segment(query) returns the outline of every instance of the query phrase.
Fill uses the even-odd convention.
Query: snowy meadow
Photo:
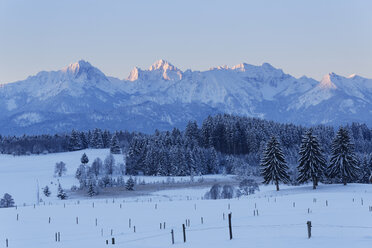
[[[205,200],[204,196],[211,186],[197,183],[197,177],[193,184],[181,184],[177,188],[155,187],[151,190],[138,191],[134,194],[128,194],[124,191],[120,196],[99,195],[92,198],[75,194],[63,201],[56,197],[57,181],[67,189],[76,183],[75,172],[78,167],[80,158],[83,152],[91,158],[99,157],[103,159],[110,152],[106,149],[102,149],[44,155],[20,156],[0,155],[0,190],[11,194],[15,200],[17,208],[0,208],[0,220],[4,224],[0,226],[0,247],[105,247],[109,246],[129,247],[246,247],[250,245],[257,247],[272,247],[273,243],[278,247],[368,247],[372,239],[372,185],[358,184],[349,184],[345,186],[338,184],[325,185],[321,183],[315,191],[311,185],[293,186],[281,186],[281,190],[277,192],[274,185],[260,186],[260,191],[255,194],[232,199]],[[51,196],[47,198],[41,194],[42,202],[36,205],[37,187],[38,180],[40,189],[47,184],[51,185]],[[59,178],[53,176],[55,163],[64,160],[67,170],[66,174]],[[211,175],[202,177],[205,181],[220,182],[233,181],[233,176]],[[144,180],[147,184],[162,185],[168,178],[143,176],[137,180]],[[228,214],[232,213],[232,240],[230,240]],[[308,238],[307,221],[311,221],[312,229],[312,238]],[[174,182],[187,182],[190,177],[175,177]],[[115,155],[116,162],[123,159],[123,155]],[[183,225],[185,225],[185,243],[183,233]],[[172,244],[172,229],[174,244]]]
[[[0,218],[5,225],[0,226],[2,247],[6,247],[6,239],[8,239],[8,247],[103,247],[111,246],[126,247],[246,247],[250,245],[257,247],[270,247],[274,244],[279,247],[368,247],[372,238],[372,213],[370,207],[372,203],[372,187],[368,185],[359,185],[353,184],[346,187],[341,185],[320,185],[317,191],[312,190],[311,186],[287,187],[276,193],[274,186],[264,186],[258,194],[238,199],[222,200],[201,200],[202,191],[174,190],[173,195],[185,195],[184,199],[173,200],[172,195],[167,199],[160,196],[171,192],[158,192],[151,196],[118,199],[71,201],[65,203],[61,201],[43,205],[1,209]],[[232,212],[232,226],[233,240],[229,239],[228,216]],[[312,222],[312,237],[308,240],[307,221]],[[184,242],[182,225],[185,225],[186,242]],[[172,242],[172,229],[174,234],[174,246]]]

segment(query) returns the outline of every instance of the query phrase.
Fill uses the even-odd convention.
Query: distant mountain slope
[[[321,123],[335,125],[356,121],[370,125],[372,121],[372,80],[353,75],[347,78],[331,73],[325,76],[321,82],[306,77],[296,78],[266,63],[260,66],[249,65],[244,63],[230,68],[225,66],[211,69],[207,71],[182,71],[165,60],[159,60],[146,70],[135,67],[127,79],[123,80],[107,76],[87,62],[82,60],[58,71],[41,72],[22,81],[7,84],[0,89],[0,134],[51,133],[68,131],[72,129],[85,129],[99,127],[113,130],[122,129],[150,132],[157,128],[162,130],[185,126],[187,121],[193,119],[200,121],[208,115],[219,113],[227,113],[264,118],[281,122],[292,122],[298,124],[309,125]]]

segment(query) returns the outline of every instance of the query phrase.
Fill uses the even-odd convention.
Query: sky
[[[331,72],[346,76],[354,73],[372,79],[372,0],[314,0],[310,1],[292,0],[224,0],[135,0],[131,1],[107,0],[0,0],[0,84],[20,80],[43,70],[57,70],[81,59],[87,60],[107,75],[117,77],[121,79],[126,78],[133,67],[147,68],[158,59],[165,59],[181,69],[204,70],[221,65],[232,66],[243,62],[256,65],[267,62],[297,77],[305,75],[320,80],[324,74]]]

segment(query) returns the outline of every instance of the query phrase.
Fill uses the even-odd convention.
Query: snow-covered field
[[[8,193],[12,195],[15,200],[17,205],[34,205],[37,201],[37,186],[39,183],[40,197],[47,202],[61,201],[56,197],[58,184],[59,182],[65,190],[69,190],[72,185],[79,185],[78,181],[75,177],[76,170],[81,163],[80,159],[83,153],[86,153],[89,159],[89,165],[98,157],[103,161],[109,153],[109,149],[87,149],[87,150],[63,153],[58,153],[43,155],[20,156],[4,155],[0,155],[0,196],[2,197],[4,193]],[[186,182],[190,181],[190,177],[174,177],[176,178],[160,177],[136,176],[138,182],[155,183],[159,183],[166,182],[170,179],[176,182]],[[66,164],[67,173],[61,177],[54,177],[54,168],[56,163],[62,161]],[[52,192],[52,196],[47,199],[43,198],[42,190],[47,184]],[[211,176],[195,177],[194,180],[197,181],[201,178],[208,179],[218,179],[222,177],[221,175],[209,175]],[[113,155],[117,164],[124,163],[124,159],[123,155]],[[126,180],[127,176],[123,178]]]
[[[114,238],[117,247],[172,247],[170,230],[173,229],[175,234],[175,247],[284,247],[370,247],[372,240],[372,213],[368,209],[372,204],[372,185],[322,185],[315,191],[309,186],[285,187],[277,194],[272,186],[266,186],[256,195],[245,198],[228,200],[198,200],[197,196],[202,192],[190,192],[196,197],[189,200],[157,200],[146,197],[134,199],[120,199],[95,202],[93,207],[93,200],[70,203],[65,206],[60,202],[48,205],[20,207],[0,210],[0,247],[5,247],[5,238],[9,239],[9,247],[92,247],[106,247],[105,241]],[[227,216],[232,211],[233,240],[229,240]],[[186,219],[190,219],[190,226],[186,228],[187,243],[183,244],[182,225]],[[312,221],[312,238],[308,240],[306,224],[308,220]],[[55,232],[60,232],[61,242],[55,242]],[[174,194],[191,194],[185,190],[175,190]],[[165,229],[160,229],[160,223],[166,223]],[[258,210],[259,216],[253,215],[254,209]],[[158,192],[166,194],[172,195],[172,192]],[[131,227],[128,226],[131,218]]]
[[[346,186],[340,185],[320,185],[316,191],[310,186],[282,186],[278,193],[272,185],[260,187],[261,191],[254,195],[238,199],[224,200],[201,200],[207,188],[184,188],[161,190],[148,195],[110,199],[72,199],[64,201],[53,198],[39,205],[33,206],[36,198],[36,179],[41,187],[51,181],[57,181],[53,176],[54,163],[64,161],[68,168],[67,175],[59,180],[67,188],[76,182],[73,176],[79,163],[82,152],[19,157],[0,155],[0,194],[7,192],[14,196],[18,208],[0,209],[0,247],[6,247],[6,238],[10,247],[66,248],[83,247],[95,248],[108,246],[145,248],[176,247],[202,248],[209,247],[314,247],[362,247],[369,247],[372,243],[372,213],[369,208],[372,204],[372,185],[351,184]],[[91,161],[96,157],[103,158],[108,154],[108,150],[87,150],[86,152]],[[233,240],[229,239],[227,214],[232,212]],[[186,227],[187,242],[183,244],[182,227],[188,218],[191,225]],[[312,239],[307,238],[307,220],[312,222]],[[171,244],[171,229],[174,229],[175,245]],[[144,177],[144,180],[161,181],[166,179]],[[60,242],[55,241],[55,232],[60,232]],[[160,229],[160,223],[165,223],[165,228]],[[116,245],[110,244],[114,237]],[[23,202],[32,205],[22,206]],[[253,213],[258,210],[258,216]],[[132,224],[129,228],[129,218]],[[118,155],[117,160],[123,159]]]

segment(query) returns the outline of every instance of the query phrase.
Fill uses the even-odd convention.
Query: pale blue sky
[[[255,1],[243,0],[210,1],[194,0],[147,1],[143,0],[124,1],[114,0],[55,0],[0,0],[0,83],[21,80],[42,70],[56,70],[82,58],[101,69],[105,74],[125,79],[135,65],[146,69],[156,60],[163,58],[169,61],[181,69],[203,70],[220,65],[233,65],[243,62],[253,64],[270,63],[297,77],[306,75],[319,80],[325,74],[332,71],[345,76],[353,73],[372,78],[372,0],[313,0],[309,1],[291,0],[259,0]]]

